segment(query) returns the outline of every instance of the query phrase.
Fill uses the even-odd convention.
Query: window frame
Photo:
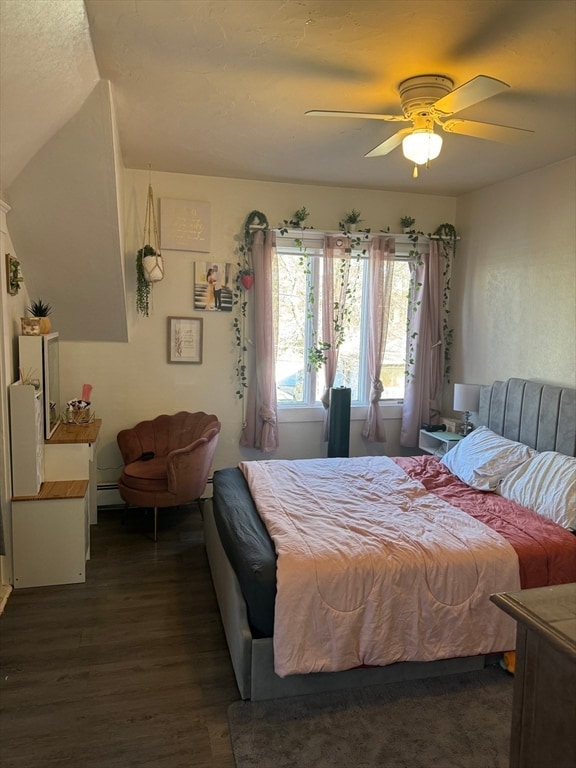
[[[310,281],[315,281],[313,285],[320,286],[320,269],[325,235],[347,237],[341,232],[293,230],[282,230],[277,234],[276,245],[276,256],[280,252],[300,257],[310,257],[313,266],[306,270],[306,291],[308,296]],[[366,261],[363,271],[362,282],[362,297],[366,297],[366,286],[368,279],[367,260],[366,245],[376,236],[389,236],[395,239],[395,262],[413,262],[420,246],[429,240],[426,236],[420,235],[416,243],[406,235],[402,236],[386,233],[371,234],[363,232],[349,236],[353,244],[358,245],[353,250],[352,258],[358,257]],[[316,412],[319,416],[325,411],[320,401],[310,397],[316,392],[318,374],[322,376],[322,370],[309,369],[304,357],[305,383],[302,401],[277,401],[277,407],[283,414],[308,412],[311,417]],[[363,317],[360,341],[358,379],[358,396],[364,399],[352,401],[352,411],[356,413],[356,418],[364,418],[369,404],[370,383],[367,371],[366,349],[367,341],[367,325]],[[314,301],[313,316],[306,318],[304,345],[305,350],[309,348],[313,328],[319,326],[319,301]],[[382,406],[396,410],[403,402],[403,398],[383,398],[379,401]],[[283,416],[282,421],[294,420]],[[406,296],[407,304],[410,299]]]

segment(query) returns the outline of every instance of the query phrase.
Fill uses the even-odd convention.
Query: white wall
[[[237,384],[234,373],[236,354],[230,313],[194,313],[193,304],[194,259],[206,260],[206,255],[164,250],[165,278],[153,288],[153,314],[149,319],[136,315],[134,298],[135,278],[135,253],[142,244],[143,221],[149,177],[148,172],[125,171],[125,220],[128,303],[130,315],[130,343],[61,342],[61,395],[64,401],[79,396],[83,382],[95,386],[92,395],[95,412],[103,421],[98,462],[100,483],[115,482],[119,474],[120,458],[116,443],[116,434],[120,429],[163,412],[174,412],[180,409],[203,410],[218,414],[223,426],[215,461],[215,469],[236,464],[241,457],[263,457],[260,453],[240,449],[238,444],[242,421],[242,407],[234,394]],[[248,213],[255,209],[265,212],[272,227],[291,217],[295,209],[305,205],[311,213],[309,223],[317,229],[337,229],[341,216],[353,207],[361,210],[365,226],[377,231],[382,228],[400,229],[399,218],[406,213],[416,217],[416,226],[426,232],[433,230],[441,223],[454,221],[455,199],[377,191],[280,184],[171,174],[152,173],[155,199],[165,198],[207,201],[211,204],[212,243],[209,258],[236,264],[236,238]],[[202,316],[204,321],[203,365],[168,364],[167,359],[167,320],[168,316]],[[321,422],[315,421],[308,424],[281,424],[280,448],[274,457],[304,457],[325,455],[325,445],[321,441]],[[399,451],[399,411],[395,409],[396,420],[389,423],[389,442],[376,450],[392,454]],[[356,454],[374,450],[361,439],[359,422],[352,425],[352,452]]]
[[[457,204],[457,229],[462,238],[453,269],[452,319],[455,329],[453,381],[487,384],[496,379],[515,377],[529,378],[572,387],[576,386],[576,230],[574,213],[576,209],[576,158],[567,160],[459,198]]]

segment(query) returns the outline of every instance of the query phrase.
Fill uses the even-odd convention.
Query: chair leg
[[[158,508],[154,507],[154,542],[157,542],[157,528]]]
[[[126,517],[126,514],[129,508],[129,503],[125,502],[124,506],[121,513],[121,525],[124,525]]]

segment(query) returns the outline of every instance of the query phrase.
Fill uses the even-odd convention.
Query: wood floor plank
[[[216,602],[203,543],[200,513],[195,505],[161,513],[158,544],[150,540],[151,522],[140,510],[131,511],[122,525],[119,510],[99,510],[98,525],[91,528],[91,553],[85,584],[14,590],[0,619],[0,763],[3,768],[218,768],[234,768],[226,717],[228,705],[239,698]]]

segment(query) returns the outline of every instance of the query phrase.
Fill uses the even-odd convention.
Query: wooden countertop
[[[46,445],[62,444],[85,443],[92,443],[96,442],[102,423],[102,419],[95,419],[87,424],[76,424],[60,423],[50,439],[45,441]]]
[[[41,486],[40,491],[37,495],[12,497],[12,501],[65,499],[70,498],[84,498],[88,489],[89,480],[67,480],[65,481],[53,481],[43,482]]]

